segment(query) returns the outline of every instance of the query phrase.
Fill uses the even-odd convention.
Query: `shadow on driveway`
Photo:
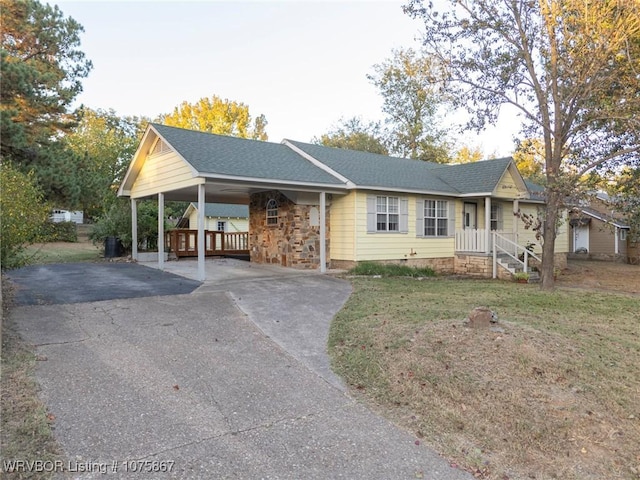
[[[14,301],[18,305],[47,305],[80,303],[130,298],[186,294],[190,293],[200,286],[201,282],[132,263],[69,263],[31,266],[11,271],[7,275],[15,287]]]

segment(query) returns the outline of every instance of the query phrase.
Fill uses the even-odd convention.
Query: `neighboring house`
[[[303,268],[345,268],[362,261],[396,262],[419,266],[430,266],[439,272],[491,276],[493,267],[494,231],[499,245],[512,250],[512,241],[522,246],[536,242],[534,232],[525,228],[514,212],[537,213],[544,203],[531,195],[511,158],[506,158],[459,165],[445,165],[333,148],[287,140],[279,144],[215,135],[150,123],[119,190],[119,195],[132,198],[134,212],[137,200],[156,197],[161,203],[167,200],[198,200],[197,206],[209,202],[245,204],[249,206],[249,245],[251,261]],[[564,264],[568,250],[566,228],[556,242],[557,261]],[[203,257],[198,271],[204,276]]]
[[[248,224],[249,210],[247,205],[240,205],[213,203],[205,203],[205,230],[213,231],[234,232],[248,232]],[[186,210],[182,218],[178,223],[178,227],[183,228],[188,228],[194,230],[198,229],[197,219],[198,213],[197,204],[192,202]]]
[[[623,217],[611,208],[608,195],[604,193],[597,193],[591,200],[582,204],[571,211],[570,218],[570,252],[585,255],[593,259],[619,261],[628,261],[628,235],[630,227]]]
[[[64,222],[73,222],[77,224],[83,224],[83,211],[71,211],[59,209],[54,209],[49,217],[51,221],[55,223]]]

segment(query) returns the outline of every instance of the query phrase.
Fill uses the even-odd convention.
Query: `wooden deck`
[[[205,230],[205,256],[244,255],[249,255],[248,240],[248,232],[234,232],[212,231]],[[198,231],[186,229],[176,229],[166,232],[166,248],[178,257],[198,256],[197,243]]]

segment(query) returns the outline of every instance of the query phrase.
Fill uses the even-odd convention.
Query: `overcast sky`
[[[361,116],[365,121],[382,119],[381,97],[366,77],[374,65],[389,57],[393,48],[419,46],[421,23],[402,13],[402,1],[382,1],[333,1],[311,2],[306,1],[204,2],[50,1],[85,27],[81,47],[94,66],[77,101],[91,108],[113,109],[120,115],[142,115],[153,118],[169,112],[183,101],[193,102],[214,95],[247,104],[253,117],[263,113],[268,120],[267,131],[270,141],[278,142],[285,138],[307,141],[328,131],[342,118]],[[500,127],[477,136],[470,134],[457,138],[468,145],[481,147],[487,155],[509,156],[513,149],[514,121],[505,120]]]

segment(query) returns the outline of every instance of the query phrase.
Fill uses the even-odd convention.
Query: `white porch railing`
[[[493,244],[494,240],[493,231],[487,235],[486,229],[458,229],[455,234],[455,248],[457,252],[464,252],[485,253],[493,251]],[[509,249],[516,253],[516,249],[511,246],[518,243],[518,233],[497,231],[498,235],[495,240],[501,249]]]
[[[529,257],[533,257],[541,263],[542,259],[534,253],[526,248],[508,239],[494,231],[493,234],[493,241],[496,248],[493,249],[493,278],[497,278],[498,256],[500,254],[505,254],[516,262],[522,264],[523,272],[528,273]],[[520,259],[520,250],[524,258]]]

